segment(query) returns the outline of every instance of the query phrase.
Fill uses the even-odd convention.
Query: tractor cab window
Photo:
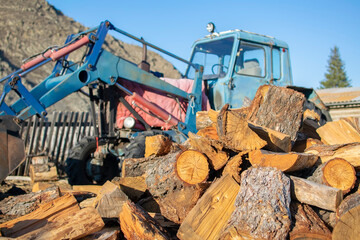
[[[230,60],[230,58],[234,42],[234,38],[232,37],[216,40],[209,42],[197,44],[194,49],[191,59],[191,62],[195,64],[204,66],[203,80],[213,79],[225,77],[228,71]],[[186,73],[186,77],[193,79],[195,76],[195,70],[193,67],[189,66]]]
[[[240,45],[239,52],[238,50],[235,66],[235,71],[237,74],[253,76],[258,77],[265,77],[265,52],[264,48],[254,45],[242,42]]]

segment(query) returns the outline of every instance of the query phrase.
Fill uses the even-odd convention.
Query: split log
[[[242,151],[260,149],[268,143],[262,139],[248,126],[248,122],[246,121],[247,113],[248,109],[244,107],[242,111],[234,111],[228,110],[229,105],[227,103],[219,113],[217,123],[217,127],[218,135],[220,139],[227,147],[236,151]]]
[[[332,159],[336,158],[340,158],[344,159],[350,163],[357,171],[360,170],[360,143],[350,143],[348,144],[324,145],[316,145],[309,148],[305,150],[306,153],[310,153],[318,155],[320,158],[321,163],[324,163]]]
[[[232,215],[226,228],[220,239],[233,239],[229,236],[236,237],[236,239],[286,239],[290,230],[290,226],[291,222],[290,217],[290,179],[277,169],[271,168],[251,168],[245,171],[241,175],[241,183],[240,190],[235,201],[235,210]]]
[[[31,180],[32,183],[36,182],[49,181],[56,181],[60,178],[58,178],[57,169],[54,163],[50,162],[49,163],[43,164],[34,164],[30,165],[29,171]]]
[[[112,183],[109,181],[107,181],[102,187],[93,204],[95,205],[93,205],[96,209],[102,218],[118,218],[120,212],[122,208],[122,206],[128,199],[128,198],[125,193],[121,191],[120,187]]]
[[[234,178],[236,182],[238,182],[240,185],[240,179],[241,165],[243,161],[242,157],[246,154],[248,153],[246,152],[240,152],[240,153],[231,158],[223,169],[222,176],[224,176],[227,174],[228,174]]]
[[[83,192],[90,192],[95,194],[99,194],[100,190],[101,190],[102,186],[96,185],[73,185],[72,188],[74,191]]]
[[[234,203],[240,188],[239,184],[229,175],[226,175],[215,181],[211,185],[200,199],[192,210],[188,214],[178,230],[177,237],[181,239],[205,240],[206,239],[219,239],[221,232],[226,225],[231,215],[235,208]]]
[[[218,170],[222,168],[225,165],[229,158],[229,156],[227,152],[223,151],[224,146],[223,145],[220,141],[213,140],[208,138],[193,134],[189,131],[189,142],[191,146],[191,148],[196,150],[204,154],[208,157],[210,163],[213,168],[213,169]]]
[[[196,114],[196,129],[199,130],[203,129],[210,126],[214,123],[209,116],[210,113],[210,115],[213,114],[208,112],[208,111],[198,111]]]
[[[360,205],[360,193],[358,193],[356,192],[346,197],[341,203],[338,208],[336,212],[336,222],[338,222],[342,216],[353,208],[354,208]]]
[[[328,122],[324,125],[316,130],[319,135],[321,138],[322,142],[329,145],[339,144],[343,144],[356,142],[360,142],[360,133],[348,122],[344,120],[337,120],[339,121]]]
[[[288,88],[266,85],[265,85],[258,88],[257,92],[251,104],[247,118],[251,122],[264,127],[289,135],[292,141],[295,141],[302,122],[303,107],[306,100],[305,96],[301,93]]]
[[[55,199],[47,203],[40,205],[38,209],[28,214],[2,224],[0,224],[0,229],[2,234],[7,237],[18,237],[45,226],[49,222],[57,221],[57,219],[63,218],[67,216],[71,215],[79,211],[79,207],[76,200],[74,196],[70,194],[66,194],[63,196]]]
[[[307,168],[311,168],[316,162],[319,158],[315,155],[306,153],[297,153],[293,152],[287,153],[278,153],[272,152],[265,150],[254,150],[249,153],[249,160],[251,164],[255,167],[274,167],[284,172],[292,172],[300,170]]]
[[[126,239],[140,239],[147,240],[160,239],[158,240],[165,239],[171,239],[168,235],[162,228],[159,223],[158,223],[146,212],[139,207],[129,201],[128,201],[123,204],[122,210],[119,215],[120,225],[122,231]]]
[[[267,145],[263,148],[276,152],[289,152],[291,151],[292,143],[289,135],[284,134],[280,132],[258,125],[248,122],[249,126],[259,137],[267,142]]]
[[[176,161],[176,172],[179,178],[186,183],[191,184],[195,184],[203,182],[207,180],[209,173],[209,167],[207,157],[201,153],[197,151],[193,150],[186,150],[178,155]]]
[[[16,239],[23,240],[29,240],[36,239],[40,240],[59,239],[78,239],[101,230],[105,224],[100,216],[94,208],[85,208],[71,214],[66,217],[56,219],[56,221],[50,222],[43,227],[22,236]]]
[[[140,176],[138,177],[125,177],[115,178],[110,182],[120,185],[120,189],[133,201],[136,202],[140,199],[142,195],[144,195],[147,189],[144,176]]]
[[[315,145],[323,145],[323,143],[318,139],[311,138],[307,138],[307,139],[296,141],[295,142],[292,148],[292,151],[295,152],[303,152],[307,149]]]
[[[181,223],[188,213],[194,206],[205,190],[206,184],[187,185],[177,177],[175,169],[176,157],[179,152],[173,152],[161,157],[156,158],[147,166],[146,175],[146,183],[149,191],[159,205],[162,215],[175,223]]]
[[[343,159],[339,158],[335,158],[331,160],[318,166],[311,176],[306,179],[322,184],[336,188],[341,189],[345,195],[347,193],[354,187],[356,179],[356,173],[354,167],[350,163]]]
[[[81,239],[82,240],[116,240],[120,239],[120,231],[119,227],[114,228],[114,227],[112,228],[105,228],[99,231],[89,235]]]
[[[46,203],[51,201],[61,196],[60,191],[58,187],[53,187],[43,191],[21,195],[6,198],[0,202],[0,210],[2,214],[9,215],[22,216],[31,212],[39,208],[40,204]]]
[[[343,199],[343,192],[339,189],[316,183],[312,181],[300,178],[293,176],[289,176],[291,180],[292,187],[291,192],[292,197],[302,203],[304,203],[321,208],[326,210],[335,211]]]
[[[290,232],[290,240],[312,239],[325,240],[331,240],[331,231],[327,228],[325,224],[311,207],[305,204],[300,204],[292,201],[291,206],[291,213],[293,220],[293,226]]]
[[[202,129],[197,132],[196,134],[200,136],[208,138],[214,140],[219,140],[219,137],[217,133],[216,125],[214,122],[212,125]]]
[[[344,206],[340,206],[337,212],[337,216],[338,220],[333,230],[332,239],[336,240],[345,239],[358,239],[360,235],[360,230],[359,226],[360,218],[360,198],[358,192],[349,196],[348,197],[343,205]]]
[[[153,136],[147,136],[145,139],[145,157],[148,157],[152,155],[157,156],[161,156],[165,155],[170,152],[171,148],[172,142],[169,138],[163,135],[157,135]]]
[[[343,120],[349,123],[356,131],[360,132],[360,122],[359,118],[355,117],[344,117],[346,118],[341,118],[341,120]]]

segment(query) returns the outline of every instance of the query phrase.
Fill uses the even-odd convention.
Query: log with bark
[[[165,155],[170,152],[172,144],[172,141],[167,137],[163,135],[157,135],[153,136],[147,136],[145,139],[145,157],[148,157],[152,155],[157,156],[161,156]]]
[[[340,205],[337,211],[337,222],[333,230],[332,239],[336,240],[345,239],[358,239],[360,235],[360,230],[359,226],[360,218],[360,195],[357,193],[353,193],[355,194],[350,195],[345,199],[343,204]]]
[[[291,221],[290,216],[290,179],[279,170],[268,167],[266,168],[260,167],[258,168],[251,168],[245,171],[241,175],[241,181],[240,190],[235,201],[235,210],[232,215],[226,228],[222,234],[220,239],[248,239],[286,239],[290,230]]]
[[[226,163],[228,161],[229,157],[228,153],[224,150],[224,146],[220,141],[209,139],[209,138],[193,134],[189,131],[189,142],[191,146],[191,148],[196,150],[199,151],[207,156],[211,165],[213,169],[218,170],[222,168]]]
[[[221,178],[213,182],[204,194],[199,200],[194,208],[188,214],[178,230],[177,236],[181,239],[205,240],[206,239],[218,239],[223,229],[226,225],[235,207],[234,208],[235,199],[240,188],[239,184],[229,175],[226,175]]]
[[[354,187],[356,180],[356,173],[354,167],[350,163],[343,159],[339,158],[334,158],[324,163],[317,167],[315,171],[307,179],[315,182],[336,188],[341,189],[345,195],[347,193]]]
[[[340,158],[344,159],[350,163],[356,170],[360,170],[360,143],[350,143],[348,144],[324,145],[316,145],[309,148],[305,150],[306,153],[310,153],[318,155],[322,164],[332,159],[336,158]]]
[[[194,206],[203,193],[208,184],[200,184],[190,185],[183,182],[176,174],[175,166],[176,164],[176,157],[180,152],[173,152],[164,156],[156,158],[149,164],[147,165],[146,176],[146,182],[148,190],[160,206],[160,209],[163,216],[176,223],[181,223],[189,212]]]
[[[217,123],[217,127],[218,135],[220,139],[227,147],[236,151],[242,151],[260,149],[268,143],[262,139],[249,127],[246,119],[248,110],[247,108],[242,109],[242,111],[235,111],[229,110],[229,104],[226,104],[221,110],[218,116]]]
[[[46,203],[51,201],[61,196],[60,191],[58,187],[52,187],[42,191],[29,193],[29,194],[20,195],[16,196],[12,196],[0,201],[0,210],[2,214],[18,216],[22,216],[31,212],[39,208],[40,204]]]
[[[265,150],[254,150],[249,153],[249,160],[252,165],[256,167],[274,167],[284,172],[292,172],[301,170],[307,168],[311,168],[315,164],[318,159],[319,158],[315,155],[307,153],[297,153],[293,152],[285,153],[280,153],[272,152]]]
[[[149,214],[138,206],[131,202],[127,200],[123,205],[122,209],[119,215],[120,226],[123,233],[126,239],[137,239],[150,240],[157,239],[161,240],[170,239],[169,235],[168,235],[156,220],[152,218]]]
[[[267,85],[265,85],[258,88],[257,92],[251,104],[247,118],[251,122],[264,127],[289,135],[292,141],[295,141],[302,122],[303,107],[306,100],[304,94],[287,88]]]
[[[304,203],[321,208],[326,210],[335,211],[343,199],[343,195],[342,190],[321,184],[305,179],[293,176],[289,176],[291,180],[291,186],[292,184],[291,193],[292,197],[302,203]]]
[[[45,203],[41,205],[34,211],[30,213],[0,225],[0,229],[3,236],[8,237],[18,237],[40,228],[44,227],[48,222],[54,222],[61,218],[71,215],[79,211],[79,207],[76,200],[74,196],[70,194],[66,194],[63,196],[55,199],[49,202]]]
[[[208,160],[206,156],[199,151],[191,150],[186,150],[177,155],[176,164],[176,172],[178,177],[186,183],[191,184],[197,184],[206,181],[208,177],[209,173],[209,169]]]
[[[293,220],[293,225],[289,235],[291,240],[311,239],[324,240],[331,240],[331,233],[330,231],[316,213],[309,205],[297,203],[298,202],[291,202],[291,213]]]
[[[324,125],[316,130],[319,135],[321,138],[322,142],[329,145],[339,144],[343,144],[356,142],[360,142],[360,132],[351,124],[348,121],[344,120],[337,120],[339,121],[328,122]]]

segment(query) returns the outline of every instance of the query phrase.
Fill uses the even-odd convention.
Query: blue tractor
[[[144,143],[146,135],[165,134],[174,141],[181,142],[185,140],[189,131],[196,132],[196,113],[208,107],[217,110],[228,103],[232,109],[248,105],[260,85],[269,84],[281,86],[292,86],[292,78],[288,44],[284,42],[268,36],[237,30],[215,33],[212,22],[208,26],[210,34],[204,38],[195,42],[192,48],[191,59],[188,61],[117,28],[108,21],[104,21],[99,26],[77,34],[69,36],[63,46],[48,49],[26,62],[16,71],[1,79],[0,82],[5,82],[4,89],[0,99],[0,182],[19,165],[25,157],[24,145],[19,135],[19,123],[35,115],[42,117],[47,115],[47,108],[74,92],[81,91],[89,96],[93,120],[96,124],[95,137],[86,137],[74,146],[67,160],[66,170],[71,184],[84,184],[101,183],[119,174],[119,160],[130,157],[142,157],[144,153]],[[139,64],[132,63],[101,48],[109,30],[115,31],[142,43],[144,47],[143,61]],[[146,47],[151,47],[189,65],[183,79],[176,80],[162,79],[160,73],[150,71],[150,67],[146,60]],[[56,62],[52,74],[31,90],[26,89],[22,83],[22,76],[49,62]],[[325,109],[313,90],[293,87],[302,92],[320,108]],[[80,63],[67,60],[69,54],[81,48],[87,48]],[[12,104],[6,104],[6,95],[13,90],[20,98]],[[109,107],[103,107],[107,102]]]

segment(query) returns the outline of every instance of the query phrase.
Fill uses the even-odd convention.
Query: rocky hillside
[[[22,60],[37,53],[41,52],[49,46],[64,44],[67,35],[85,30],[85,27],[71,18],[66,16],[44,0],[14,0],[10,1],[4,0],[0,0],[0,79],[19,68],[22,64]],[[104,48],[115,54],[135,63],[141,62],[142,52],[141,47],[124,43],[108,35]],[[148,51],[148,61],[151,65],[151,70],[156,71],[163,72],[167,77],[178,78],[180,75],[173,65],[156,53]],[[74,93],[66,99],[61,101],[48,110],[55,110],[88,111],[88,101],[81,95]],[[24,77],[23,83],[28,87],[34,86],[40,82],[51,73],[53,64],[48,64]]]

